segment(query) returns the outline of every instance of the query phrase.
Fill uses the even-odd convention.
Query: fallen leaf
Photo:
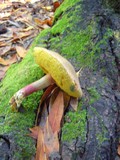
[[[32,26],[30,26],[26,28],[21,31],[26,31],[24,32],[31,30],[35,28]]]
[[[39,130],[39,126],[34,126],[36,127],[30,128],[28,129],[32,132],[28,135],[35,139],[39,138],[38,137],[39,132],[38,134]]]
[[[53,17],[51,17],[51,18],[44,21],[44,24],[48,24],[46,25],[52,26],[53,22]]]
[[[70,97],[71,98],[67,93],[63,92],[64,96],[64,108],[66,111],[66,107],[67,108],[70,101]]]
[[[53,7],[54,7],[53,11],[54,11],[60,6],[60,2],[59,1],[55,1],[54,3],[53,1]]]
[[[119,143],[117,151],[119,156],[120,156],[120,143]]]
[[[17,57],[18,56],[14,55],[9,59],[6,59],[6,60],[0,57],[0,64],[5,65],[5,66],[8,65],[15,63],[17,61]]]
[[[64,110],[64,104],[63,93],[61,90],[58,95],[57,96],[57,97],[54,102],[51,109],[48,117],[49,123],[54,134],[56,131],[58,133],[60,130],[61,121],[63,116]]]
[[[34,22],[38,25],[43,25],[43,21],[38,18],[34,18]]]
[[[2,56],[6,54],[11,48],[11,45],[9,45],[5,47],[1,47],[0,50],[0,56]]]
[[[37,145],[36,158],[35,160],[48,160],[48,157],[54,152],[59,152],[59,141],[58,136],[60,129],[62,119],[64,112],[64,97],[63,91],[62,91],[55,85],[51,85],[45,92],[43,95],[42,100],[40,104],[40,108],[43,108],[41,115],[41,120],[39,124],[40,126],[38,134]],[[37,137],[36,135],[36,131],[34,129],[33,132],[33,137]],[[48,105],[48,109],[47,107]]]
[[[49,124],[48,120],[47,118],[46,124],[44,128],[44,129],[39,128],[38,136],[37,145],[36,157],[35,160],[48,160],[48,156],[49,157],[51,153],[56,152],[60,151],[59,150],[59,143],[58,136],[57,132],[55,133],[52,132],[52,129],[50,125]]]
[[[7,24],[3,23],[1,24],[0,25],[0,34],[5,34],[7,31],[6,25]]]
[[[71,97],[70,101],[70,105],[74,111],[77,111],[78,103],[78,98]]]
[[[44,7],[41,7],[47,11],[52,11],[52,6],[48,6]]]
[[[54,84],[52,85],[51,85],[46,89],[41,98],[37,113],[36,120],[35,124],[38,125],[40,125],[44,123],[39,121],[41,120],[42,121],[44,121],[46,118],[43,117],[47,117],[45,116],[46,114],[46,110],[47,104],[46,106],[47,100],[51,94],[51,93],[54,89],[55,87],[56,89],[56,85]],[[40,113],[42,109],[42,113],[40,115]],[[44,103],[45,101],[45,105]],[[43,120],[41,119],[45,119]]]
[[[55,88],[59,88],[55,85],[57,84],[52,84],[54,85],[51,85],[47,88],[42,96],[40,103],[42,104],[44,100],[45,101],[46,98],[47,100],[47,96],[48,97],[54,92]]]
[[[11,14],[12,13],[2,13],[1,12],[0,17],[2,20],[8,19]]]
[[[37,148],[35,160],[47,160],[45,149],[44,140],[44,136],[43,132],[39,126],[38,138],[37,143]]]
[[[10,41],[15,42],[29,36],[34,33],[30,30],[26,32],[22,32],[16,33],[18,32],[13,32],[13,39]]]
[[[0,9],[4,9],[12,4],[10,2],[7,2],[5,5],[4,0],[3,1],[3,3],[0,2]]]
[[[44,24],[39,28],[43,29],[47,29],[51,27],[50,26],[46,24]]]
[[[0,41],[0,47],[3,47],[7,45],[5,41]]]
[[[8,65],[9,64],[8,61],[0,57],[0,64],[4,65]]]
[[[30,30],[29,31],[20,33],[20,38],[24,38],[29,36],[34,33]]]
[[[41,0],[25,0],[27,1],[32,3],[32,4],[36,2],[39,2]]]
[[[45,20],[41,20],[38,18],[34,18],[34,22],[39,26],[46,24],[50,26],[52,26],[53,22],[53,17],[50,18]]]
[[[16,50],[18,55],[22,58],[24,58],[27,52],[28,51],[23,48],[24,47],[18,46],[16,46]]]
[[[54,152],[59,152],[59,146],[58,133],[57,132],[53,133],[52,129],[49,123],[48,119],[47,118],[46,127],[44,129],[44,142],[47,155],[48,158],[50,154]]]

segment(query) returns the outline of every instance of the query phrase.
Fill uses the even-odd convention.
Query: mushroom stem
[[[10,98],[10,103],[13,108],[16,109],[14,108],[19,108],[24,98],[31,94],[32,94],[32,93],[45,88],[54,83],[55,83],[53,79],[50,75],[51,74],[48,74],[46,75],[40,79],[24,87],[15,93],[11,99]]]

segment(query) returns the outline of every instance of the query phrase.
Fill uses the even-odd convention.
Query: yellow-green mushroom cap
[[[46,49],[44,48],[39,47],[35,47],[34,49],[34,53],[33,54],[35,58],[36,63],[41,67],[46,74],[50,74],[51,76],[59,87],[69,95],[73,97],[81,97],[82,95],[82,91],[79,82],[79,80],[75,71],[73,67],[69,61],[68,61],[63,57],[57,53]]]

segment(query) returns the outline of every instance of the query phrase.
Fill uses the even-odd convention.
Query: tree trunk
[[[120,110],[120,45],[120,16],[119,14],[120,8],[119,4],[112,3],[108,0],[64,0],[61,6],[56,10],[53,28],[45,30],[38,35],[27,55],[21,63],[11,66],[1,84],[0,95],[0,160],[32,160],[35,154],[35,141],[26,135],[29,133],[28,129],[34,125],[35,117],[35,111],[37,107],[41,93],[41,92],[36,93],[28,97],[23,103],[24,109],[17,113],[12,112],[8,103],[11,96],[18,90],[27,84],[29,84],[43,75],[42,71],[37,66],[33,61],[32,50],[35,46],[41,46],[58,52],[71,61],[77,71],[81,68],[80,82],[84,95],[79,101],[78,110],[77,112],[68,111],[65,116],[65,122],[62,128],[60,155],[62,160],[113,160],[117,159],[117,149],[119,141],[120,131],[120,120],[119,116]],[[57,154],[51,155],[51,159],[57,159]]]

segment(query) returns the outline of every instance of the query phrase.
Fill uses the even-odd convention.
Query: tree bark
[[[17,160],[26,159],[31,160],[35,154],[35,141],[25,135],[29,133],[27,129],[34,125],[35,117],[35,110],[39,101],[39,96],[41,92],[30,97],[23,103],[25,110],[21,111],[24,113],[12,113],[8,104],[10,97],[19,89],[23,87],[23,83],[27,84],[37,79],[43,74],[34,63],[33,58],[31,53],[34,46],[41,46],[58,52],[71,61],[71,62],[75,67],[76,71],[82,68],[80,79],[80,83],[84,94],[82,99],[79,102],[78,110],[76,113],[69,111],[66,113],[66,117],[64,125],[62,129],[61,138],[61,144],[60,155],[62,160],[113,160],[117,159],[117,150],[120,134],[120,55],[120,17],[119,12],[116,11],[116,5],[111,5],[109,1],[99,0],[70,0],[72,1],[65,0],[55,13],[55,18],[53,27],[40,33],[33,44],[28,54],[23,61],[19,65],[15,65],[10,68],[6,76],[1,83],[0,100],[0,156],[1,159]],[[51,159],[59,157],[57,154],[52,154]],[[26,75],[22,75],[18,82],[17,80],[24,71]],[[16,84],[16,80],[17,84],[14,90],[13,84]],[[12,78],[9,77],[12,73]],[[27,142],[29,145],[25,146]]]

